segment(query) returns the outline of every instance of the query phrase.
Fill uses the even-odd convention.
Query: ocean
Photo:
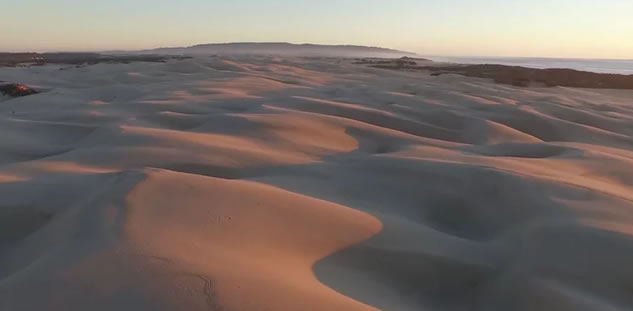
[[[602,73],[612,73],[633,75],[633,59],[577,59],[555,58],[534,58],[512,57],[452,57],[430,56],[425,57],[434,61],[469,64],[499,64],[543,69],[544,68],[566,68],[578,70]]]

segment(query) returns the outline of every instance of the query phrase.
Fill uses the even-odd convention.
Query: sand
[[[423,72],[397,72],[354,64],[352,60],[203,56],[164,63],[99,64],[77,68],[51,65],[27,68],[0,68],[0,81],[31,85],[43,93],[17,98],[0,97],[0,310],[395,310],[628,310],[633,308],[633,140],[633,91],[556,88],[521,88],[449,74],[435,77]]]

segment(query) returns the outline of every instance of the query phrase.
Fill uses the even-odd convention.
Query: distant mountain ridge
[[[374,47],[351,45],[330,45],[308,44],[296,44],[280,42],[265,42],[261,43],[249,42],[241,43],[229,43],[203,44],[186,47],[173,47],[152,49],[139,51],[140,53],[151,54],[176,54],[180,55],[193,54],[239,55],[267,55],[290,56],[338,57],[392,57],[415,56],[418,54],[398,50],[378,47]]]

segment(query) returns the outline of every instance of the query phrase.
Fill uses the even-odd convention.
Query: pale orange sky
[[[304,1],[277,0],[267,1],[245,0],[223,1],[185,0],[178,1],[116,0],[105,2],[73,0],[20,0],[4,4],[0,26],[4,31],[0,51],[15,51],[143,49],[164,46],[185,46],[202,43],[249,41],[283,41],[299,43],[350,44],[382,46],[412,51],[425,55],[454,55],[611,58],[633,58],[633,23],[630,15],[633,10],[633,0],[536,0],[530,1],[472,0],[340,0]]]

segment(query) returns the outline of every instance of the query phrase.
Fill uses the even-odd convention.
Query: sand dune
[[[467,77],[368,68],[343,59],[201,56],[162,63],[99,64],[77,68],[58,66],[0,68],[0,81],[30,85],[42,93],[0,101],[0,310],[537,310],[627,310],[633,308],[631,296],[633,241],[633,91],[562,88],[520,88]]]

